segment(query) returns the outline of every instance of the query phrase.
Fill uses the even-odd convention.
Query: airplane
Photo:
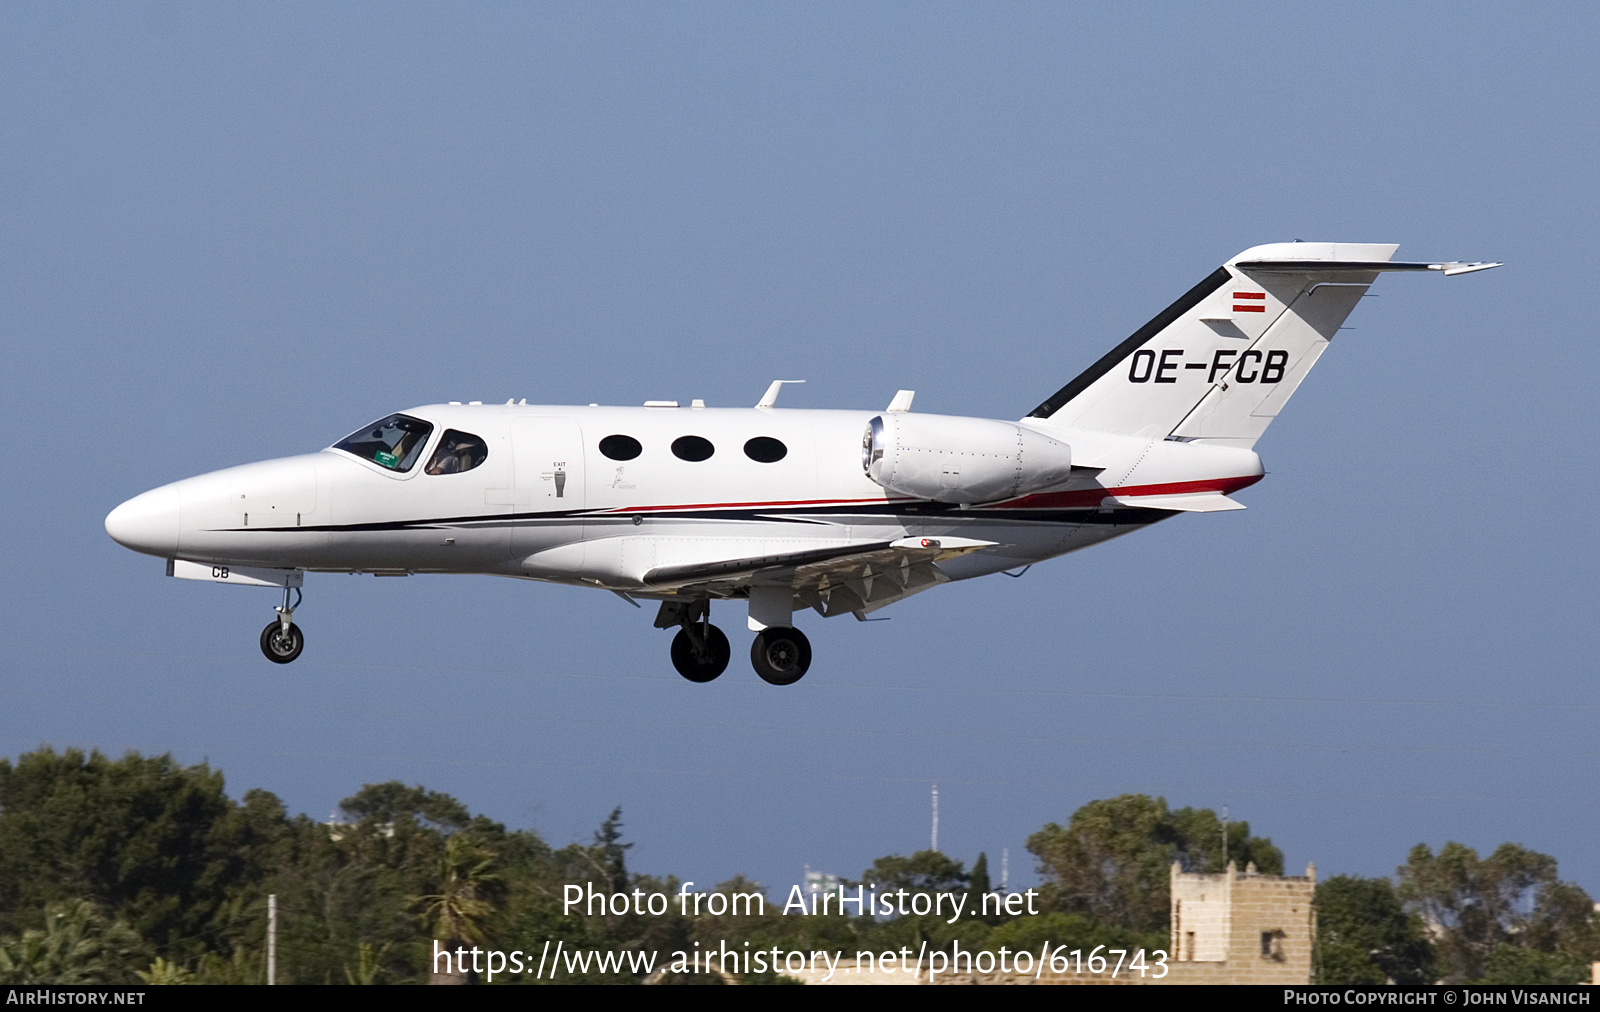
[[[809,670],[813,650],[793,616],[808,607],[825,617],[868,615],[943,583],[1022,569],[1144,528],[1177,515],[1243,509],[1233,496],[1265,475],[1254,447],[1381,272],[1461,274],[1497,267],[1497,262],[1394,262],[1397,245],[1297,242],[1256,246],[1233,257],[1018,421],[912,412],[913,391],[900,390],[884,411],[778,409],[779,379],[752,409],[648,400],[641,408],[449,402],[391,413],[319,452],[232,467],[154,488],[117,506],[104,521],[109,536],[131,550],[163,558],[170,577],[281,589],[283,601],[259,638],[266,659],[285,665],[302,654],[304,635],[293,621],[306,573],[483,574],[604,589],[632,604],[657,601],[656,628],[677,630],[669,652],[676,671],[693,683],[722,675],[732,655],[728,637],[710,621],[711,602],[745,602],[754,671],[771,685],[794,684]]]

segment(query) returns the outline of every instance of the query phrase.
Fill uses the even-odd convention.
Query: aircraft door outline
[[[512,529],[513,556],[525,556],[564,543],[583,540],[582,528],[568,521],[556,527],[540,523],[540,514],[562,515],[583,510],[587,500],[584,463],[584,447],[581,426],[572,418],[555,416],[537,416],[514,419],[511,428],[514,494],[513,515],[522,520]]]

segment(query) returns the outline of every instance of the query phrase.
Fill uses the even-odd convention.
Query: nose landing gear
[[[295,597],[294,606],[290,605],[290,588],[285,587],[283,605],[275,608],[278,617],[263,629],[260,639],[260,647],[265,657],[274,663],[287,664],[299,657],[303,649],[304,641],[302,632],[291,620],[294,611],[303,599],[303,595],[299,588],[294,588]]]

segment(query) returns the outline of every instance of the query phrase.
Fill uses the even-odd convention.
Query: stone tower
[[[1222,874],[1184,873],[1176,862],[1171,866],[1171,954],[1174,983],[1308,983],[1312,975],[1312,948],[1315,935],[1315,864],[1308,865],[1304,877],[1262,875],[1251,863],[1240,873],[1232,862]]]

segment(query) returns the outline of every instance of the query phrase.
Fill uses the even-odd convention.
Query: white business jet
[[[268,660],[288,664],[302,653],[303,635],[292,619],[306,571],[403,576],[424,573],[486,574],[600,588],[630,601],[659,601],[655,626],[679,629],[670,647],[673,665],[690,682],[715,680],[730,662],[730,640],[709,620],[712,601],[746,601],[753,668],[769,684],[791,684],[807,673],[812,649],[792,618],[799,609],[860,618],[941,583],[1010,571],[1099,543],[1182,513],[1243,509],[1231,496],[1265,474],[1253,448],[1381,271],[1431,271],[1452,275],[1496,267],[1495,263],[1392,262],[1395,245],[1296,242],[1257,246],[1227,262],[1018,422],[914,413],[911,391],[900,391],[884,412],[777,409],[778,380],[754,408],[722,409],[655,401],[636,407],[439,404],[397,412],[362,428],[321,452],[229,468],[156,488],[119,505],[104,522],[110,537],[128,548],[165,559],[168,576],[282,589],[283,602],[259,639]]]

